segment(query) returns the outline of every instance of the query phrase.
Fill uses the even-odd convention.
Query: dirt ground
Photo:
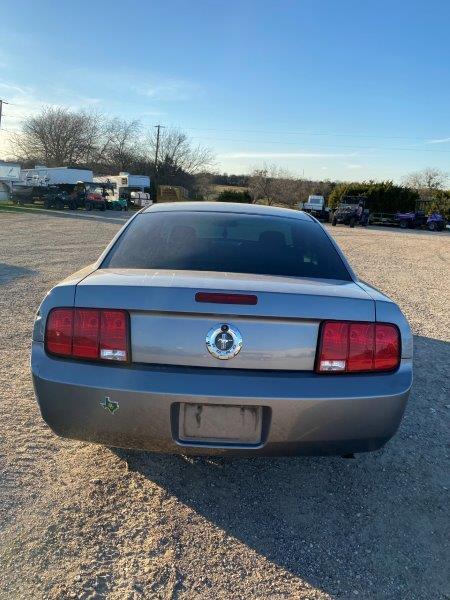
[[[431,599],[448,598],[449,481],[448,452],[450,333],[450,235],[339,227],[331,230],[359,275],[396,299],[412,324],[415,337],[415,381],[406,414],[398,434],[383,450],[348,460],[339,458],[201,459],[127,452],[56,438],[41,420],[34,398],[29,370],[30,335],[35,311],[44,295],[58,280],[95,259],[124,220],[120,216],[1,213],[0,221],[0,599],[93,599],[128,600],[141,598],[224,599]]]

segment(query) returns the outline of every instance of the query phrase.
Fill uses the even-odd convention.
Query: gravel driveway
[[[375,229],[331,228],[359,276],[381,288],[398,301],[411,323],[415,334],[415,384],[400,432],[383,450],[349,460],[334,458],[189,459],[182,457],[123,452],[55,437],[43,423],[34,402],[28,364],[32,319],[42,297],[58,280],[96,258],[118,228],[123,219],[0,212],[0,361],[0,599],[62,599],[66,598],[128,600],[141,598],[228,599],[294,598],[433,599],[446,598],[448,593],[449,471],[446,457],[450,403],[448,382],[450,314],[449,266],[450,235]]]

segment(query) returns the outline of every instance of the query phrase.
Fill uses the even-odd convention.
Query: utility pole
[[[157,171],[158,167],[158,156],[159,152],[160,134],[160,129],[165,127],[159,124],[154,127],[157,129],[157,136],[155,154],[155,171]]]
[[[3,104],[9,104],[5,101],[0,99],[0,127],[1,129],[2,112]]]
[[[155,195],[155,201],[157,201],[157,184],[156,179],[157,181],[158,167],[158,156],[159,152],[160,136],[160,129],[165,127],[159,124],[154,127],[157,129],[157,135],[155,153],[155,179],[154,183]]]

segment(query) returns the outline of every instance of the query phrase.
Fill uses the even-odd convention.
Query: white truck
[[[320,195],[309,195],[308,199],[306,203],[300,203],[299,208],[305,212],[308,212],[320,221],[329,222],[330,218],[330,209],[326,205],[324,196]]]

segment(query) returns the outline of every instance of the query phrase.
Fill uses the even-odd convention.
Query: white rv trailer
[[[5,201],[9,199],[12,188],[14,184],[20,181],[20,165],[15,163],[0,161],[0,201]]]
[[[125,172],[121,172],[117,175],[98,176],[94,177],[94,182],[101,183],[108,183],[112,184],[114,192],[114,199],[124,198],[136,205],[143,206],[151,203],[149,191],[150,185],[150,179],[148,176],[140,175],[135,175]]]
[[[137,191],[144,192],[150,187],[150,179],[148,176],[140,175],[135,175],[125,172],[121,172],[117,175],[111,175],[94,177],[94,182],[105,183],[112,183],[120,197],[125,192]]]
[[[62,184],[74,185],[78,182],[93,183],[93,174],[91,170],[65,167],[49,167],[36,165],[35,168],[21,170],[21,177],[23,184],[33,186],[64,185]]]

